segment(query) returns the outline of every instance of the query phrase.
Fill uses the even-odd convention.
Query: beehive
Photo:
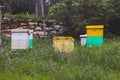
[[[73,51],[74,49],[74,39],[71,37],[54,37],[53,40],[53,45],[54,51],[56,51],[59,52],[57,51],[62,52],[69,53]]]
[[[87,35],[80,35],[81,41],[80,39],[81,46],[85,46],[87,41],[86,42],[87,38]]]
[[[11,49],[14,50],[23,49],[27,49],[29,46],[28,42],[29,38],[28,29],[15,29],[11,30]]]
[[[99,46],[103,45],[103,32],[104,26],[102,25],[88,25],[90,26],[86,26],[87,32],[87,46]]]

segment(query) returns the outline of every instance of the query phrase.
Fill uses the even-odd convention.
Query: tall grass
[[[11,72],[9,63],[4,56],[2,56],[2,60],[5,62],[3,63],[4,69],[0,74],[0,80],[120,80],[120,43],[119,39],[118,41],[113,40],[109,41],[106,38],[104,45],[100,47],[81,47],[79,42],[76,41],[75,44],[75,50],[71,53],[70,54],[66,53],[54,52],[52,45],[52,41],[44,41],[39,39],[35,39],[34,42],[34,47],[31,49],[20,51],[11,51],[10,46],[10,41],[8,38],[4,47],[5,52],[4,54],[8,53],[9,52],[14,70],[12,71]]]

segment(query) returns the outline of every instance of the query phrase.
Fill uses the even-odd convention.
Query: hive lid
[[[16,33],[28,32],[30,30],[28,29],[12,29],[11,32]]]
[[[80,37],[87,37],[87,34],[83,35],[80,35]]]
[[[93,29],[100,28],[104,28],[104,25],[87,25],[86,28],[88,29],[92,28]]]
[[[74,41],[74,38],[72,37],[65,37],[62,36],[58,37],[54,37],[53,40],[70,40]]]

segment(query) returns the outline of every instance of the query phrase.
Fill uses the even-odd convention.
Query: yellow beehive
[[[88,25],[87,27],[86,25],[87,31],[87,36],[103,36],[103,30],[104,26],[102,25]]]
[[[54,37],[53,40],[53,45],[54,51],[56,51],[68,53],[73,51],[74,49],[74,39],[71,37]]]

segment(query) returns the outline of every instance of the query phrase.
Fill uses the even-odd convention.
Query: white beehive
[[[11,48],[12,50],[23,49],[27,49],[29,46],[29,41],[28,43],[29,39],[29,36],[28,31],[30,30],[26,29],[15,29],[11,30]]]
[[[81,46],[85,46],[87,41],[87,35],[86,34],[84,35],[80,35],[81,41],[80,39]]]

